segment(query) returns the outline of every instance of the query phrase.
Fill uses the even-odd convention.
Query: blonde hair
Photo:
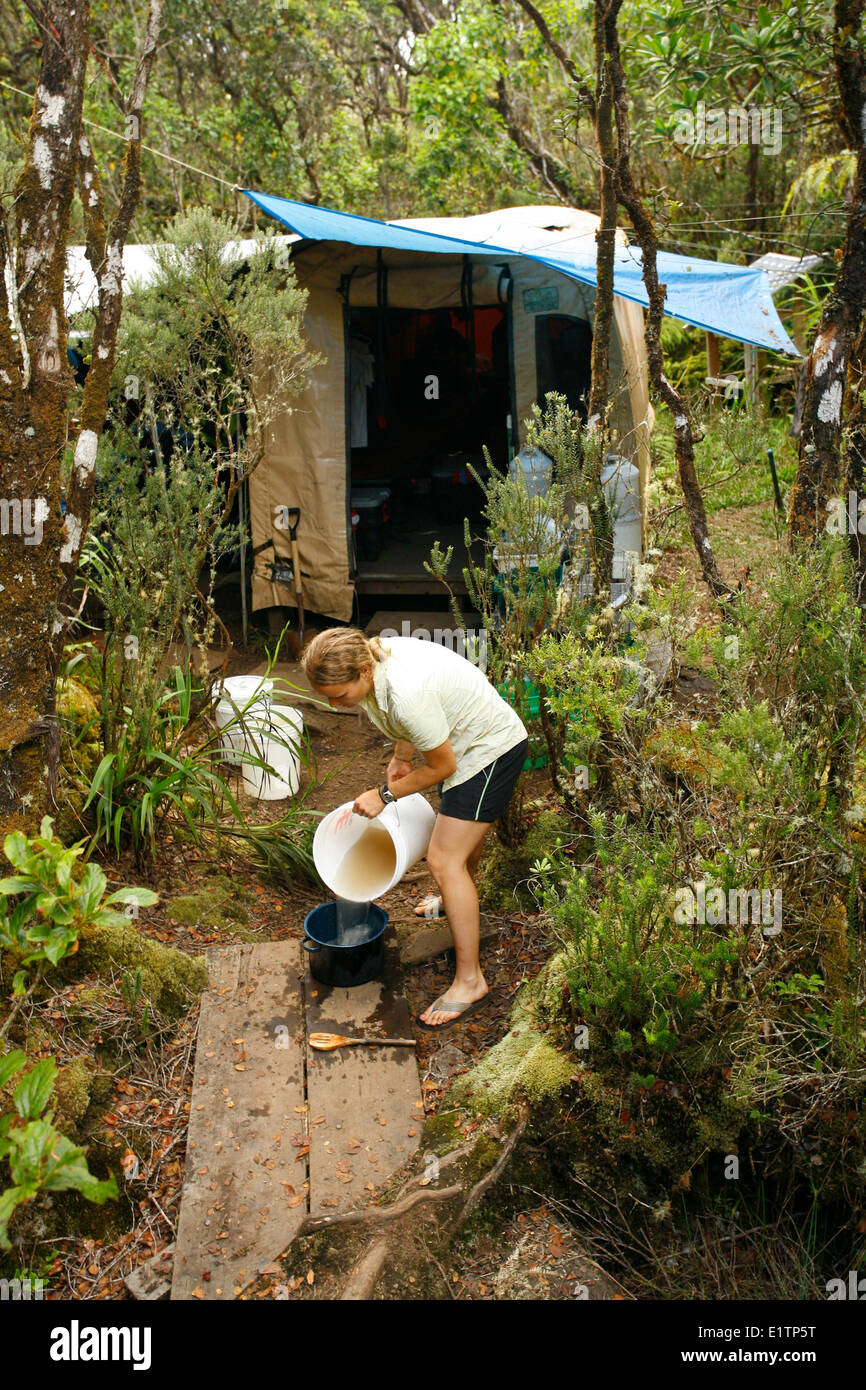
[[[305,675],[313,686],[332,686],[353,682],[359,679],[362,668],[384,659],[388,653],[378,637],[367,638],[363,632],[354,628],[330,628],[314,637],[302,654],[300,663]]]

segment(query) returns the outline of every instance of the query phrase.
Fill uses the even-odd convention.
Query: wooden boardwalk
[[[172,1276],[171,1299],[232,1299],[287,1247],[308,1213],[325,1214],[363,1204],[417,1148],[424,1121],[414,1049],[393,1047],[343,1049],[330,1053],[315,1052],[306,1041],[310,1031],[338,1032],[358,1036],[411,1036],[407,1004],[398,994],[399,969],[395,948],[389,948],[385,980],[352,989],[333,989],[317,983],[307,973],[298,941],[215,948],[208,952],[210,988],[202,998],[187,1147],[187,1158]]]

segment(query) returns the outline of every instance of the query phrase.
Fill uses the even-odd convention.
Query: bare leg
[[[466,868],[474,883],[483,850],[484,840],[486,836],[486,830],[485,834],[467,859]],[[419,906],[415,910],[415,915],[426,918],[430,915]],[[424,902],[437,896],[429,893],[422,901]],[[440,909],[444,904],[440,895],[439,900]],[[486,829],[491,828],[488,823]],[[434,915],[439,916],[438,912]]]
[[[430,1006],[420,1017],[424,1022],[435,1026],[448,1022],[460,1013],[456,1010],[449,1011],[444,1006],[449,995],[455,1000],[468,1003],[481,999],[489,990],[481,971],[479,960],[479,905],[472,874],[477,867],[484,839],[490,827],[490,823],[467,821],[441,815],[437,817],[427,856],[429,867],[440,888],[454,941],[457,963],[454,981],[443,997],[443,1007],[434,1011]]]

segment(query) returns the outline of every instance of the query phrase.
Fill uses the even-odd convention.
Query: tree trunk
[[[600,224],[596,234],[597,250],[597,275],[591,360],[591,389],[588,413],[589,428],[598,425],[606,442],[607,436],[610,334],[613,316],[613,287],[615,240],[617,227],[617,200],[615,180],[616,150],[614,130],[613,91],[605,40],[604,23],[606,8],[605,0],[594,0],[594,46],[596,69],[595,129],[599,160],[600,196]]]
[[[841,108],[840,122],[848,147],[858,155],[841,261],[833,289],[825,302],[818,333],[807,363],[805,396],[797,471],[790,498],[789,525],[791,543],[814,542],[825,527],[828,517],[827,503],[839,484],[841,470],[840,449],[843,396],[852,349],[866,308],[866,136],[861,115],[866,107],[866,59],[858,41],[863,18],[864,0],[836,0],[834,7],[834,57]]]
[[[847,435],[847,487],[861,503],[866,497],[866,320],[863,320],[852,354],[850,372],[850,402]],[[857,602],[866,618],[866,507],[862,518],[855,507],[858,525],[848,530],[852,567],[852,587]]]
[[[146,42],[129,106],[126,180],[107,258],[100,238],[101,198],[80,122],[89,42],[89,0],[81,0],[73,7],[55,0],[27,2],[42,40],[41,66],[23,166],[16,182],[14,201],[0,229],[4,276],[0,276],[0,502],[3,534],[0,538],[0,612],[3,636],[0,651],[0,835],[16,828],[34,831],[44,812],[54,812],[59,746],[54,699],[65,625],[60,604],[69,595],[90,511],[98,438],[103,424],[120,309],[122,248],[137,198],[141,105],[161,19],[162,0],[151,0]],[[66,515],[61,517],[67,425],[67,403],[72,381],[66,358],[67,330],[64,283],[71,206],[80,169],[89,254],[98,258],[99,303],[93,342],[93,364],[88,376],[72,475],[66,487]]]
[[[642,271],[649,302],[645,331],[650,377],[656,393],[669,406],[674,418],[675,452],[687,518],[703,577],[717,600],[730,598],[732,591],[720,574],[709,537],[706,514],[694,463],[694,439],[688,410],[682,397],[666,378],[660,338],[665,289],[657,279],[657,241],[654,226],[634,183],[630,161],[630,129],[626,81],[620,53],[617,20],[622,0],[611,0],[605,20],[605,39],[613,86],[618,145],[616,180],[618,197],[631,219],[643,257]]]

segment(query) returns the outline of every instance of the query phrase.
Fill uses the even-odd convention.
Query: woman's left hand
[[[352,808],[355,813],[371,819],[379,815],[384,808],[385,804],[377,789],[370,789],[357,796]]]

